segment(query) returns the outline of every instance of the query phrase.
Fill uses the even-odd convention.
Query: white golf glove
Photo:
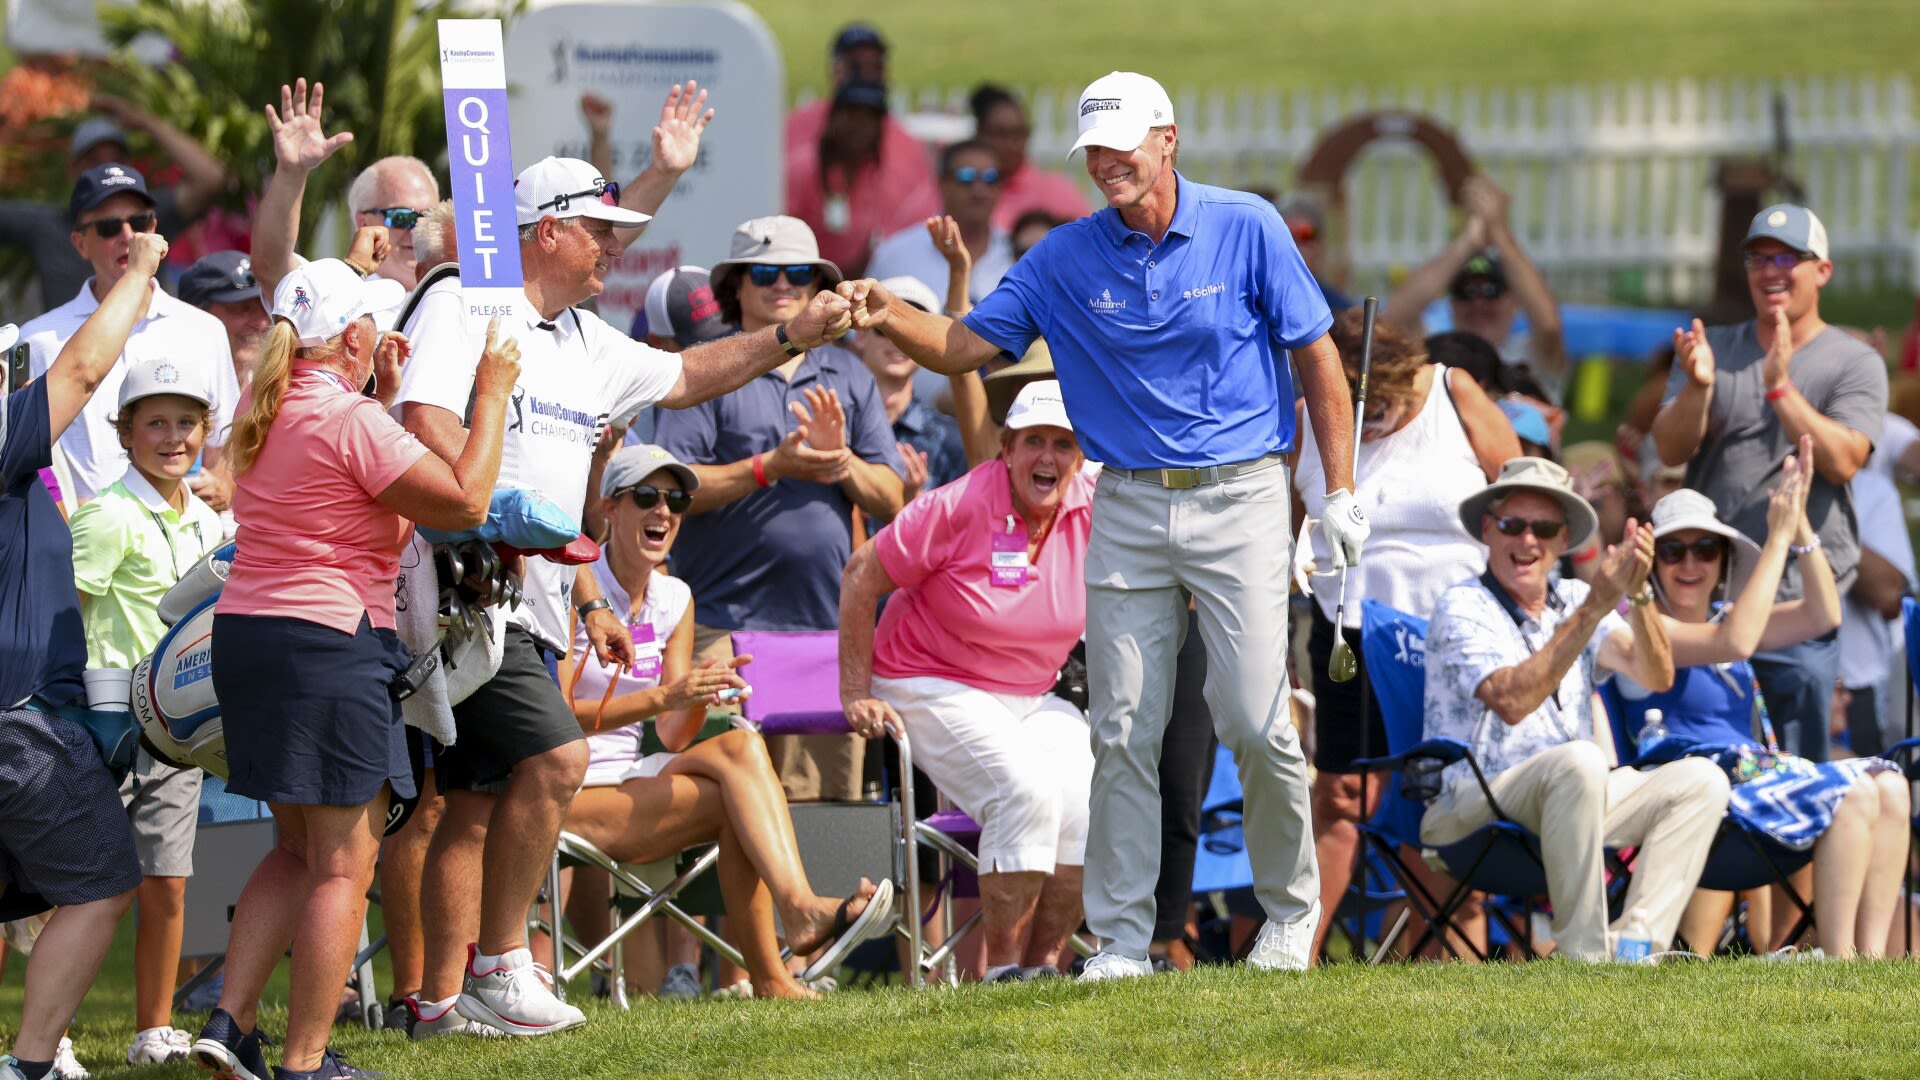
[[[1364,511],[1357,502],[1352,490],[1342,488],[1328,494],[1321,515],[1321,527],[1331,555],[1333,568],[1337,570],[1358,563],[1363,545],[1370,535],[1370,526]]]

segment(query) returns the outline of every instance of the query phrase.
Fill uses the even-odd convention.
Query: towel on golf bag
[[[472,694],[497,672],[502,660],[506,611],[497,605],[481,611],[488,624],[488,632],[463,641],[428,678],[422,688],[401,702],[405,721],[444,745],[453,745],[456,737],[451,707]],[[419,656],[439,644],[438,615],[441,587],[436,575],[432,547],[417,531],[402,556],[396,586],[396,629],[401,640]]]

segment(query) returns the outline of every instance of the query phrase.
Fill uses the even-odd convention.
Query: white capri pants
[[[1084,864],[1093,760],[1087,721],[1079,710],[1058,696],[1002,694],[937,677],[873,678],[873,693],[894,708],[905,724],[914,762],[950,800],[982,826],[978,865],[981,873],[1052,872],[1056,866]]]

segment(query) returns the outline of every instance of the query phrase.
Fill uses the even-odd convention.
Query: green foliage
[[[177,3],[172,0],[137,0],[131,8],[104,5],[100,13],[110,41],[124,47],[142,32],[159,35],[174,44],[174,63],[152,69],[128,58],[102,81],[199,140],[234,174],[233,206],[260,190],[275,165],[264,105],[280,105],[280,87],[301,76],[324,84],[328,131],[351,130],[356,139],[310,177],[303,209],[302,234],[310,237],[318,217],[341,204],[354,176],[368,163],[390,154],[410,154],[438,166],[445,158],[445,134],[439,81],[436,19],[504,15],[519,8],[517,0],[478,4],[446,0],[243,0],[232,3]]]

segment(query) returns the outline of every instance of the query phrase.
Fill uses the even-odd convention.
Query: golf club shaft
[[[1352,449],[1352,473],[1351,479],[1356,500],[1358,496],[1357,476],[1365,405],[1370,372],[1372,344],[1379,303],[1377,296],[1367,296],[1364,301],[1360,368],[1355,403],[1355,418],[1351,437]],[[1341,635],[1347,582],[1350,565],[1342,565],[1340,592],[1336,609],[1335,626],[1336,635]]]

